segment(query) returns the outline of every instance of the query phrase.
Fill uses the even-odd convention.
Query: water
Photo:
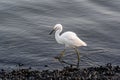
[[[64,27],[64,31],[70,30],[76,32],[81,39],[85,41],[88,45],[88,47],[83,47],[79,48],[79,49],[81,53],[81,58],[80,67],[94,66],[103,65],[110,62],[114,65],[120,65],[120,27],[120,1],[118,0],[1,0],[0,3],[0,68],[15,68],[18,63],[23,63],[25,68],[30,66],[36,69],[47,69],[51,68],[53,69],[58,68],[62,68],[62,65],[56,60],[53,58],[56,56],[64,49],[64,46],[62,45],[57,44],[54,38],[54,35],[48,35],[48,34],[52,28],[56,23],[61,23]],[[71,60],[71,63],[76,61],[76,56],[71,49],[68,49],[64,59],[70,62]],[[43,66],[48,64],[48,67]]]

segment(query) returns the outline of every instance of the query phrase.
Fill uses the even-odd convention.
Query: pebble
[[[70,66],[65,67],[61,70],[41,70],[43,71],[32,70],[32,68],[24,69],[18,68],[20,69],[10,71],[10,72],[3,69],[0,70],[0,80],[119,80],[120,78],[120,67],[118,66],[112,66],[112,64],[110,63],[106,64],[105,66],[95,67],[91,67],[82,69],[78,69]]]

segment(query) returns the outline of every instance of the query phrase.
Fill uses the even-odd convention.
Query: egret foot
[[[77,63],[77,68],[79,68],[79,63]]]
[[[59,56],[57,56],[53,58],[60,60],[62,58]]]
[[[59,62],[62,58],[65,52],[65,48],[60,54],[60,56],[58,56],[54,57],[54,58],[59,60]]]

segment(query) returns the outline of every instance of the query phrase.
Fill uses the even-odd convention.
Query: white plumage
[[[82,46],[87,46],[87,44],[80,39],[78,37],[76,34],[70,31],[68,31],[64,33],[60,36],[60,38],[63,43],[64,45],[65,43],[65,47],[73,47],[71,48]]]

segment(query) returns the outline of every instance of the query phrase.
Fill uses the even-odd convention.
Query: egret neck
[[[62,32],[62,28],[59,28],[55,33],[55,38],[58,43],[63,44],[62,40],[61,39],[60,33]]]

